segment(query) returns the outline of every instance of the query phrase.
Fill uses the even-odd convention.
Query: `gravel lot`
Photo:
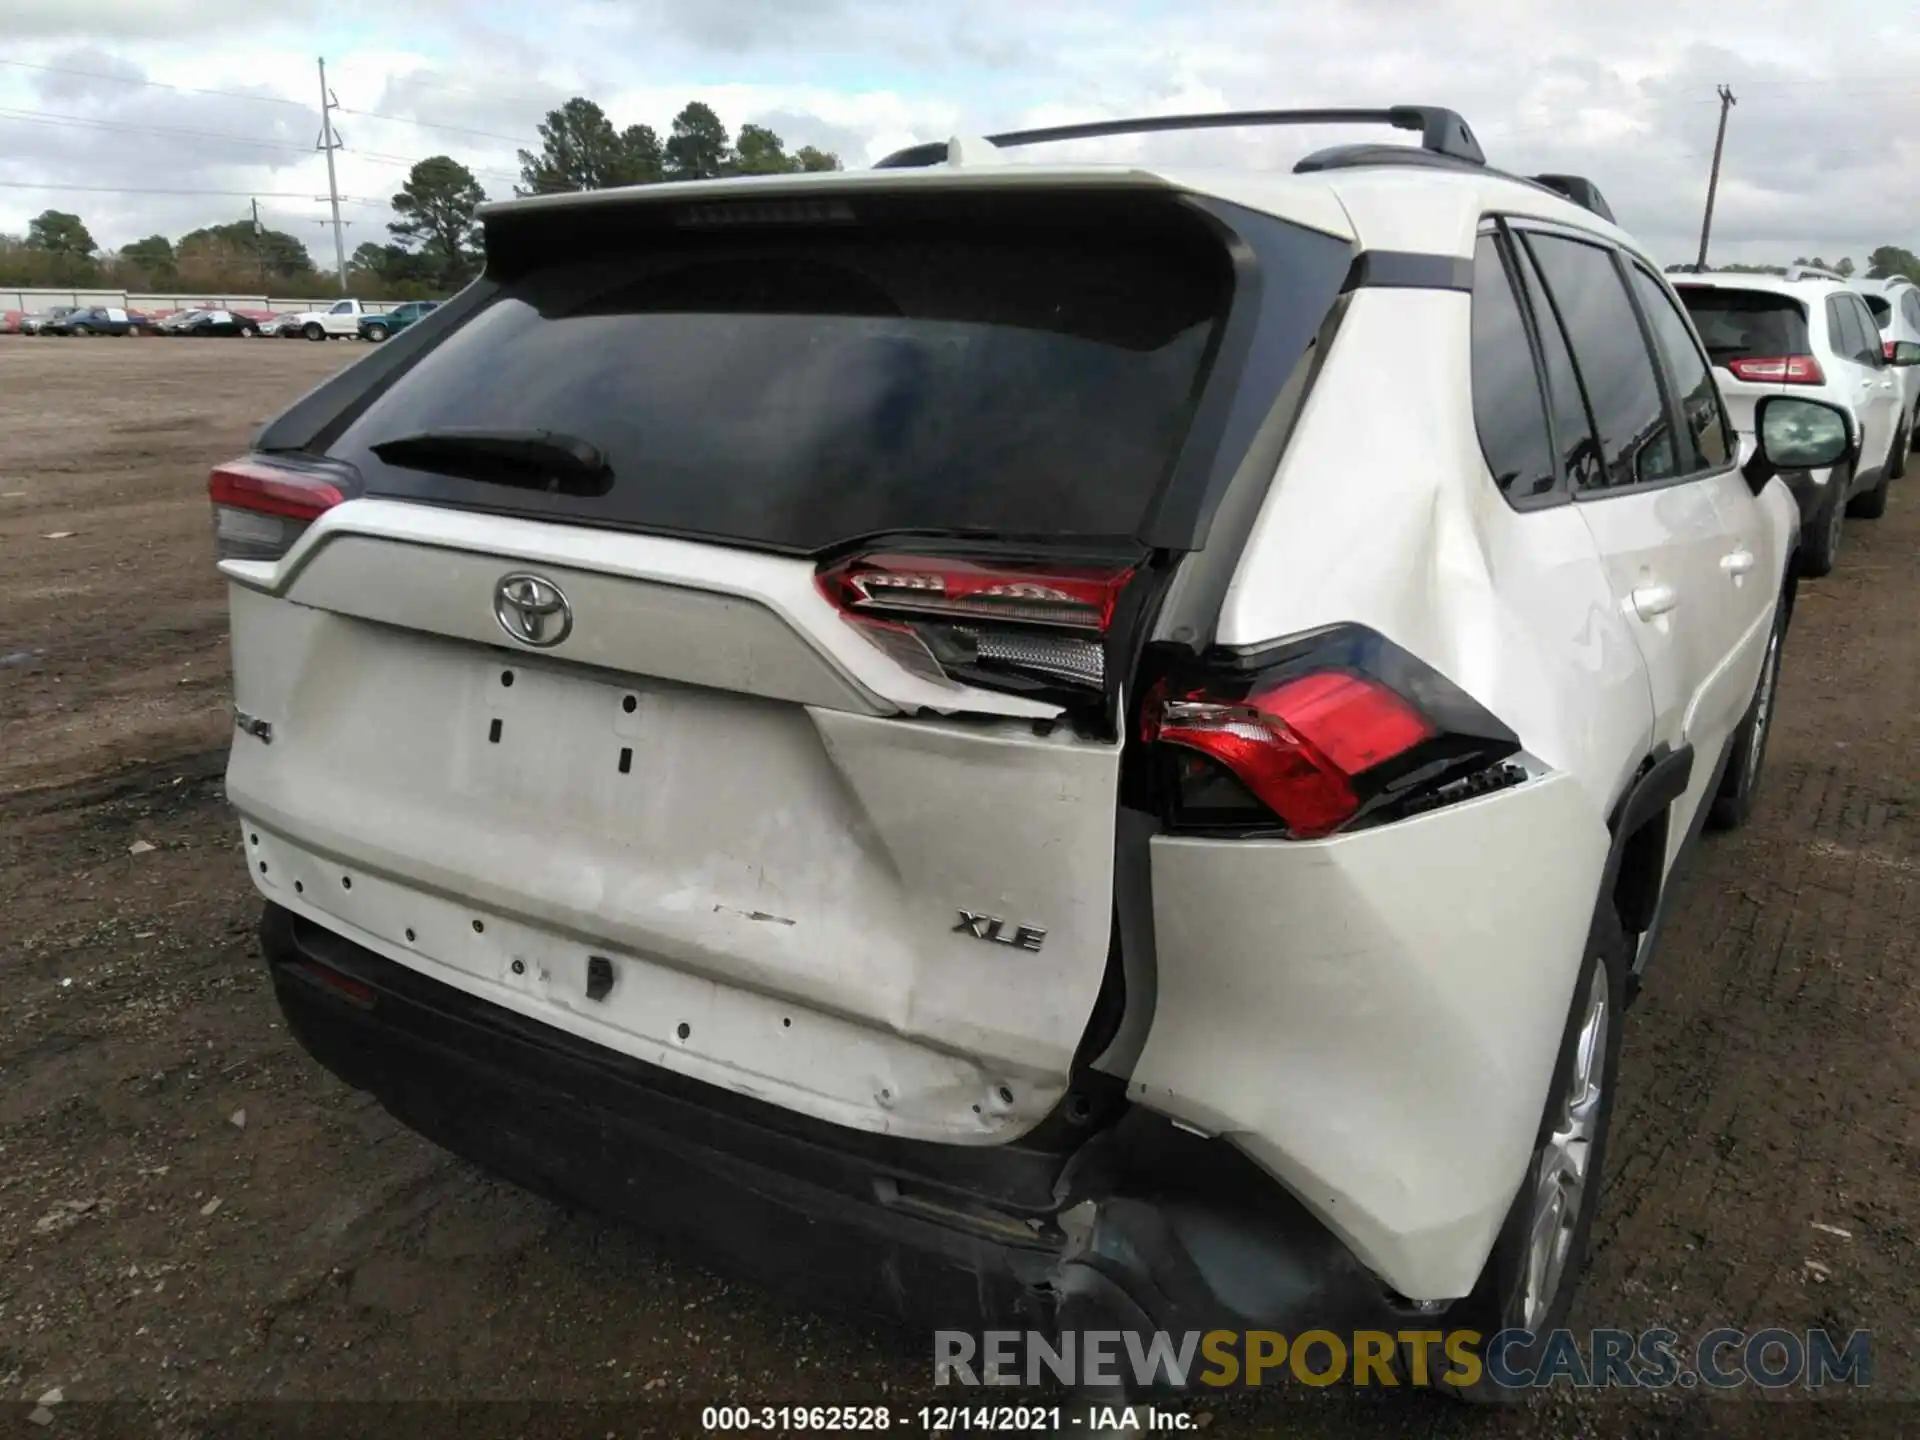
[[[617,1227],[497,1183],[419,1140],[306,1060],[281,1029],[251,933],[257,909],[220,794],[227,734],[224,598],[211,562],[203,479],[260,421],[362,350],[348,343],[0,340],[0,1402],[0,1424],[15,1424],[53,1386],[66,1398],[43,1433],[388,1433],[425,1426],[504,1434],[697,1433],[700,1403],[903,1402],[929,1393],[925,1340],[853,1320],[822,1318]],[[1736,1435],[1817,1428],[1850,1435],[1920,1429],[1914,1319],[1920,1312],[1920,1014],[1914,978],[1920,903],[1920,645],[1920,479],[1908,480],[1881,522],[1850,522],[1838,573],[1802,589],[1761,808],[1751,829],[1705,842],[1690,865],[1685,901],[1629,1026],[1608,1186],[1577,1326],[1872,1329],[1876,1395],[1790,1404],[1557,1394],[1491,1417],[1416,1396],[1261,1394],[1202,1405],[1214,1434]],[[317,1408],[313,1401],[572,1402],[572,1407]]]

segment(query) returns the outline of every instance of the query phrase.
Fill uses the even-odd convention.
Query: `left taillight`
[[[867,554],[839,561],[820,570],[816,584],[843,617],[908,667],[933,676],[1004,690],[1104,693],[1107,676],[1107,641],[1120,600],[1135,572],[1133,565],[901,554]]]
[[[328,478],[250,458],[240,458],[213,469],[207,486],[212,507],[217,559],[272,560],[282,558],[312,521],[347,497],[340,487]]]
[[[1358,627],[1344,627],[1265,656],[1227,655],[1176,666],[1144,695],[1139,732],[1154,756],[1165,818],[1174,830],[1276,834],[1297,839],[1324,838],[1370,815],[1411,813],[1515,782],[1524,774],[1504,763],[1520,749],[1517,736],[1452,683],[1382,637]]]

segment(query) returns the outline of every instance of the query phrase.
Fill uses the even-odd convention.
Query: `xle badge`
[[[1028,926],[1020,926],[1008,929],[1005,922],[998,917],[962,910],[958,910],[959,921],[953,928],[953,933],[966,933],[977,939],[1035,952],[1041,949],[1047,933],[1045,929]]]

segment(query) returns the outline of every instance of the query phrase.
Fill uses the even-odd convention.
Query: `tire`
[[[67,333],[76,338],[90,338],[93,332],[87,326],[75,326]]]
[[[1801,558],[1802,575],[1816,578],[1828,575],[1834,567],[1841,542],[1843,518],[1851,508],[1846,497],[1852,484],[1855,471],[1852,463],[1843,461],[1835,466],[1830,475],[1821,507],[1810,523],[1803,523]]]
[[[1766,749],[1777,704],[1777,689],[1783,646],[1789,619],[1787,599],[1783,596],[1776,609],[1776,617],[1753,700],[1732,741],[1732,749],[1719,788],[1709,807],[1706,825],[1719,831],[1741,827],[1750,818],[1763,776]]]
[[[372,343],[381,343],[388,337],[388,331],[385,326],[378,324],[368,324],[363,331],[363,338]]]
[[[1877,519],[1883,517],[1887,505],[1889,485],[1892,479],[1904,473],[1911,442],[1911,430],[1905,424],[1894,438],[1879,480],[1873,489],[1861,493],[1848,504],[1846,512],[1848,516],[1863,519]]]
[[[1521,1187],[1473,1293],[1447,1311],[1444,1328],[1479,1330],[1483,1362],[1486,1343],[1503,1330],[1525,1329],[1542,1338],[1564,1325],[1579,1280],[1598,1204],[1614,1095],[1631,953],[1617,913],[1609,897],[1603,898],[1593,920],[1575,984],[1533,1155]],[[1441,1393],[1469,1403],[1515,1403],[1526,1393],[1503,1386],[1484,1373],[1474,1386],[1436,1385]],[[1514,1368],[1534,1367],[1545,1344],[1540,1340],[1508,1347],[1505,1353]],[[1556,1145],[1556,1137],[1575,1130],[1576,1116],[1585,1138]],[[1533,1244],[1536,1230],[1556,1242],[1550,1249]],[[1558,1265],[1540,1263],[1554,1253],[1560,1257]]]
[[[238,332],[241,338],[245,338],[250,339],[258,337],[260,331],[256,326],[249,324],[241,325]]]
[[[315,322],[310,322],[302,328],[302,334],[308,341],[321,342],[327,340],[327,334],[323,327]]]

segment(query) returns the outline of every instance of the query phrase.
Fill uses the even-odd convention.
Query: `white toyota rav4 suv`
[[[1695,332],[1656,268],[1583,181],[1500,174],[1451,111],[1409,108],[1156,119],[920,146],[867,173],[658,186],[517,200],[486,210],[487,270],[466,292],[296,403],[209,482],[231,602],[236,724],[227,785],[265,908],[264,952],[292,1031],[317,1058],[425,1133],[512,1176],[634,1217],[760,1274],[944,1324],[1144,1329],[1421,1323],[1543,1330],[1563,1315],[1595,1206],[1623,1016],[1685,843],[1708,815],[1735,823],[1754,801],[1794,582],[1795,506],[1772,466],[1830,464],[1847,439],[1837,411],[1790,395],[1763,401],[1744,474]],[[1422,144],[1323,150],[1288,174],[1005,163],[1012,145],[1128,130],[1335,120],[1418,129]]]

